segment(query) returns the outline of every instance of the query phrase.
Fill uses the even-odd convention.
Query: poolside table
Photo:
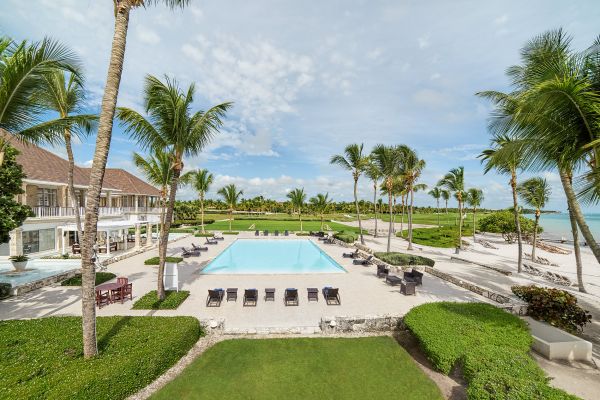
[[[108,291],[110,294],[113,290],[122,289],[124,285],[125,287],[125,283],[113,282],[115,283],[107,283],[96,286],[95,291],[98,292]],[[114,302],[111,294],[110,300],[111,303]]]
[[[397,285],[402,283],[402,278],[399,277],[395,275],[387,275],[386,279],[386,283],[388,283],[393,286]]]
[[[308,301],[315,300],[313,301],[318,301],[318,292],[319,292],[318,288],[307,288],[308,300]]]

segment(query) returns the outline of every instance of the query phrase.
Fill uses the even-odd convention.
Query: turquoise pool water
[[[304,274],[327,273],[342,273],[347,272],[342,267],[316,245],[309,240],[304,239],[300,240],[288,239],[275,240],[265,239],[238,239],[227,248],[204,268],[202,273],[207,274]]]
[[[12,287],[18,286],[43,279],[69,271],[76,270],[81,268],[81,261],[72,259],[63,260],[47,259],[33,259],[28,262],[25,272],[16,272],[13,267],[10,261],[0,261],[0,282],[5,283],[10,283]]]

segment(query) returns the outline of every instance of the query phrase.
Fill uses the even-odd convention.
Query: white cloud
[[[424,35],[426,36],[422,36],[417,39],[419,48],[422,49],[424,49],[430,46],[431,45],[429,35]]]
[[[161,40],[159,35],[154,31],[140,24],[136,29],[136,35],[139,40],[144,43],[154,45],[158,44]]]
[[[450,99],[448,95],[437,90],[431,89],[420,89],[413,95],[413,99],[417,104],[430,107],[446,107],[450,105]]]
[[[436,80],[441,78],[441,74],[436,72],[437,73],[434,73],[430,76],[430,80]]]
[[[508,19],[508,15],[504,14],[494,19],[494,24],[497,25],[503,25],[507,23]]]

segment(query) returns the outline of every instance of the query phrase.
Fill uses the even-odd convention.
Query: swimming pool
[[[202,273],[207,274],[307,274],[330,273],[345,273],[345,269],[336,262],[311,241],[306,239],[299,240],[291,239],[237,239],[203,269]]]
[[[22,272],[16,272],[13,267],[11,261],[0,261],[0,282],[5,283],[10,283],[12,287],[16,287],[66,272],[81,269],[81,259],[31,259],[27,264],[26,271]]]

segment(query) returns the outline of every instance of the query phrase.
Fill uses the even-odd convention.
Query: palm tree
[[[410,197],[410,203],[408,209],[408,250],[412,250],[412,222],[414,199],[415,186],[426,164],[424,160],[418,158],[417,153],[408,146],[403,145],[399,146],[399,150],[402,154],[402,161],[400,173],[406,186],[407,193]]]
[[[532,245],[532,252],[531,257],[532,261],[536,261],[536,254],[535,256],[536,249],[537,233],[542,209],[543,209],[548,201],[551,194],[551,188],[546,179],[539,177],[534,177],[523,182],[517,187],[517,191],[522,200],[529,206],[535,208],[535,220]]]
[[[86,200],[86,215],[84,225],[84,239],[81,247],[82,263],[82,306],[84,357],[89,358],[97,355],[95,313],[95,274],[91,260],[93,247],[97,232],[98,206],[110,145],[119,89],[123,67],[130,12],[133,9],[162,3],[172,9],[177,8],[182,8],[188,4],[190,0],[113,0],[115,23],[107,76],[105,87],[100,109],[95,151],[92,163]],[[164,269],[164,259],[160,263],[160,269]],[[166,221],[169,226],[171,221]]]
[[[370,157],[367,165],[365,169],[365,174],[368,178],[372,180],[374,193],[373,194],[373,201],[375,220],[374,233],[374,237],[377,237],[378,233],[377,197],[377,189],[378,185],[381,175],[379,170],[373,161],[371,157]]]
[[[186,179],[193,187],[199,195],[200,205],[200,213],[201,221],[202,233],[205,233],[204,218],[204,201],[205,195],[208,191],[214,179],[213,174],[206,169],[199,169],[197,170],[188,172]]]
[[[493,137],[492,142],[492,147],[483,151],[480,157],[485,164],[484,173],[489,172],[492,168],[503,174],[508,174],[510,177],[509,184],[512,190],[513,204],[513,208],[518,244],[518,272],[522,273],[522,237],[519,214],[520,215],[517,196],[517,170],[523,167],[523,152],[519,147],[522,142],[512,136],[505,134],[500,134]],[[508,151],[498,152],[501,148],[511,149],[510,154]]]
[[[365,245],[362,229],[359,206],[358,205],[357,188],[359,177],[364,170],[368,163],[368,158],[363,155],[363,144],[349,144],[344,151],[344,155],[333,155],[329,163],[338,165],[351,172],[354,180],[354,199],[357,217],[358,221],[361,244]]]
[[[17,139],[27,143],[34,143],[47,142],[51,139],[62,136],[66,127],[73,125],[73,118],[57,119],[51,124],[45,123],[42,129],[31,129],[36,126],[40,128],[45,116],[46,105],[40,102],[40,95],[45,93],[45,79],[58,72],[68,72],[81,79],[78,60],[68,48],[51,39],[45,39],[39,42],[29,43],[25,41],[18,43],[7,37],[0,37],[0,128],[12,134]],[[0,137],[0,167],[3,162],[4,150],[8,143]]]
[[[379,144],[372,150],[372,159],[373,161],[380,171],[382,177],[385,190],[388,195],[389,223],[387,246],[387,252],[391,252],[391,237],[393,229],[393,206],[392,201],[394,180],[399,171],[399,163],[401,156],[396,148]]]
[[[217,105],[206,111],[199,111],[191,114],[190,109],[194,99],[195,87],[192,83],[184,93],[179,87],[177,81],[167,77],[164,83],[154,76],[147,76],[145,80],[144,95],[145,110],[148,117],[144,116],[136,111],[128,108],[119,108],[117,114],[127,133],[144,149],[165,149],[171,159],[172,174],[169,191],[168,206],[165,215],[164,229],[160,232],[159,245],[159,264],[157,297],[162,300],[165,296],[163,279],[169,231],[173,217],[173,211],[177,189],[180,184],[180,178],[183,167],[183,157],[191,157],[200,153],[222,126],[222,120],[232,103],[225,103]]]
[[[298,211],[298,213],[300,224],[300,231],[303,232],[303,226],[301,216],[301,211],[306,201],[306,195],[303,188],[296,188],[288,193],[286,197],[290,199],[291,204],[294,209]]]
[[[456,196],[458,203],[459,218],[458,237],[458,248],[462,250],[462,232],[463,210],[463,202],[465,195],[464,168],[463,166],[452,169],[438,182],[437,186],[443,187]]]
[[[326,213],[333,200],[328,197],[328,193],[324,194],[319,193],[314,197],[310,198],[310,203],[319,214],[321,223],[320,226],[320,231],[323,231],[324,219],[324,214]]]
[[[448,190],[442,189],[441,188],[440,194],[441,192],[441,197],[444,201],[445,202],[445,206],[446,222],[449,223],[448,218],[448,202],[450,198],[450,193]]]
[[[466,203],[473,208],[473,242],[476,243],[476,213],[477,207],[481,206],[484,199],[484,195],[482,190],[477,188],[471,188],[467,190]]]
[[[223,199],[228,208],[229,216],[229,230],[231,233],[232,229],[233,213],[235,210],[237,204],[243,194],[243,190],[238,190],[235,184],[230,184],[218,190],[217,194],[219,194]]]
[[[434,198],[436,200],[437,212],[438,228],[440,228],[440,217],[439,213],[440,213],[439,207],[439,203],[440,199],[442,196],[442,190],[438,187],[436,186],[427,193]]]

